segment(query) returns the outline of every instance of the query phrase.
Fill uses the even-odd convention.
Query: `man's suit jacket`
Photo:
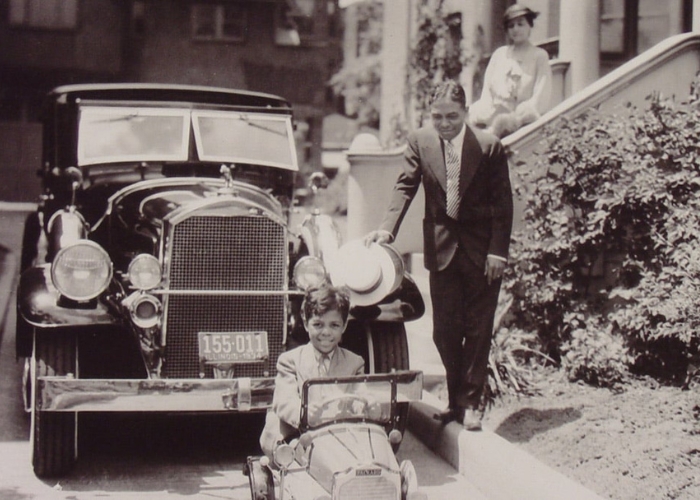
[[[294,434],[298,429],[300,421],[302,387],[306,380],[318,377],[318,364],[313,345],[309,343],[281,354],[277,363],[277,374],[271,412],[267,413],[265,426],[260,439],[260,444],[264,452],[269,455],[277,441]],[[343,377],[364,374],[364,359],[348,350],[338,347],[331,359],[327,377]]]
[[[404,156],[405,161],[404,170],[397,179],[388,209],[380,228],[389,231],[395,236],[410,204],[422,181],[425,192],[425,217],[423,221],[425,266],[430,271],[442,270],[451,262],[458,244],[477,265],[484,266],[488,254],[507,258],[513,217],[513,203],[507,157],[503,146],[496,137],[467,124],[462,151],[462,159],[459,185],[461,197],[458,220],[451,219],[446,213],[446,188],[447,178],[443,143],[434,127],[421,128],[409,135],[408,143]]]

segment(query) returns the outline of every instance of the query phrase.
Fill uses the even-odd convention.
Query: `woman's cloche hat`
[[[504,25],[513,20],[519,17],[525,17],[531,20],[533,20],[539,16],[539,12],[534,11],[527,7],[519,3],[515,3],[508,8],[506,10],[503,17],[503,21]]]
[[[341,246],[334,255],[328,258],[328,270],[331,281],[334,286],[343,286],[350,290],[350,301],[352,306],[366,306],[375,304],[397,289],[403,278],[405,266],[400,254],[392,245],[372,243],[368,246],[361,240],[353,240]]]

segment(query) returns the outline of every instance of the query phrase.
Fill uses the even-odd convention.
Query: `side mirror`
[[[329,184],[329,180],[325,173],[321,172],[315,172],[310,175],[308,185],[310,189],[315,195],[319,189],[326,189]]]
[[[65,169],[64,174],[70,183],[71,189],[71,206],[75,206],[76,200],[76,193],[82,184],[83,180],[83,175],[81,170],[76,167],[72,166]]]
[[[70,181],[71,187],[74,191],[79,188],[83,181],[83,176],[82,172],[79,168],[71,166],[65,169],[64,174],[69,181]]]

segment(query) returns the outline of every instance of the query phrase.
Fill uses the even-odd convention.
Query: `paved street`
[[[80,457],[77,467],[71,475],[60,481],[41,481],[34,476],[30,465],[29,420],[22,410],[20,386],[21,366],[14,358],[14,292],[23,214],[14,212],[0,212],[0,251],[3,268],[0,274],[0,304],[7,303],[0,353],[0,498],[12,500],[29,499],[153,499],[186,497],[190,499],[250,499],[248,482],[241,472],[243,461],[247,455],[260,453],[256,442],[263,422],[257,417],[223,416],[201,418],[131,415],[81,415]],[[416,467],[421,487],[431,498],[462,498],[473,489],[453,468],[438,458],[412,435],[407,435],[399,452],[399,460],[410,458]],[[424,324],[422,320],[411,324],[409,333],[413,368],[425,367],[429,377],[439,376],[440,367]]]

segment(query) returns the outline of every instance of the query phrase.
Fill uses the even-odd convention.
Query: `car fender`
[[[20,276],[17,300],[18,311],[26,322],[37,327],[55,327],[105,325],[119,324],[118,319],[110,313],[106,305],[98,300],[92,301],[87,305],[77,304],[73,307],[67,307],[60,302],[61,296],[59,292],[52,283],[50,275],[50,263],[25,270]]]

